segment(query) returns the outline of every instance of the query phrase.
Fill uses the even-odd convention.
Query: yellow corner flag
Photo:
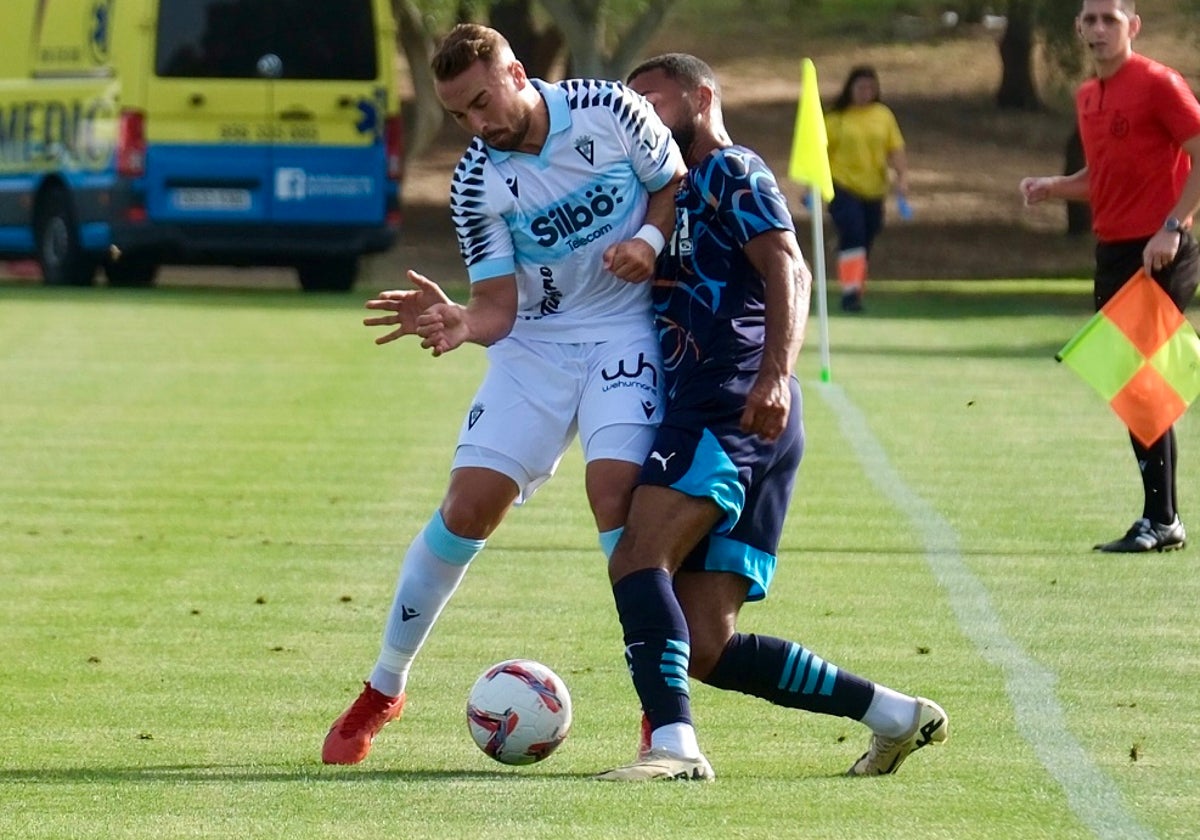
[[[829,202],[833,197],[834,191],[827,150],[828,143],[825,124],[821,106],[815,66],[811,59],[805,58],[802,63],[802,83],[798,106],[787,176],[794,181],[808,185],[819,191],[824,201]]]

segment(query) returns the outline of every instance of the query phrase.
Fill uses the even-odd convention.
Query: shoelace
[[[383,713],[391,699],[367,686],[366,690],[357,698],[348,713],[339,730],[343,735],[357,731],[365,727],[366,723],[373,717]]]
[[[1140,518],[1133,523],[1123,539],[1129,539],[1141,535],[1149,533],[1152,529],[1152,524],[1148,518]]]
[[[893,739],[875,733],[872,739],[867,757],[871,764],[877,763],[880,757],[896,749],[901,742],[901,739]]]
[[[1156,523],[1152,523],[1138,536],[1142,539],[1151,541],[1147,544],[1151,547],[1166,543],[1167,540],[1173,536],[1176,526],[1176,522],[1166,524]]]

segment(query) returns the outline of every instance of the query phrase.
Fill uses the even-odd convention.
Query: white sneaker
[[[897,739],[887,738],[876,733],[872,736],[868,750],[847,772],[847,776],[875,776],[895,773],[910,753],[931,743],[940,744],[948,739],[948,716],[939,705],[925,698],[917,698],[918,708],[912,729],[905,735]]]
[[[662,750],[649,750],[644,757],[631,764],[613,769],[597,775],[592,778],[603,781],[637,781],[660,780],[695,781],[711,781],[715,779],[715,775],[709,763],[702,755],[696,758],[680,758]]]

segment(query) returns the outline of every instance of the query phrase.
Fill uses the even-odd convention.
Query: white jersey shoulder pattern
[[[471,282],[515,274],[519,290],[517,333],[538,339],[570,342],[600,340],[650,318],[647,287],[623,282],[603,268],[603,254],[610,245],[631,238],[643,222],[648,194],[665,186],[682,161],[668,131],[644,99],[617,82],[570,80],[553,85],[533,80],[549,112],[549,135],[539,155],[495,150],[476,137],[458,162],[451,183],[451,209],[460,248]]]

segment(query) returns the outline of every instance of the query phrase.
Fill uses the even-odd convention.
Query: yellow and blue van
[[[149,286],[163,264],[294,267],[305,290],[347,290],[354,284],[360,256],[389,249],[398,234],[404,149],[395,80],[395,26],[388,0],[1,0],[0,23],[6,45],[0,52],[0,259],[36,259],[48,284],[89,285],[102,267],[110,285]]]

